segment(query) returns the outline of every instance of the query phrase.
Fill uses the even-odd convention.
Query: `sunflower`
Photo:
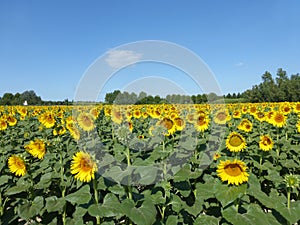
[[[182,131],[183,130],[185,126],[185,122],[182,118],[178,117],[174,118],[173,120],[175,124],[175,129],[179,131]]]
[[[80,138],[80,132],[76,126],[72,123],[70,123],[66,125],[66,127],[69,131],[71,135],[75,140],[79,140]]]
[[[94,173],[96,172],[97,168],[97,167],[96,163],[92,160],[91,156],[88,153],[81,151],[79,152],[78,152],[73,156],[71,164],[71,172],[72,174],[76,174],[75,177],[75,179],[77,179],[83,182],[88,182],[94,179]]]
[[[240,130],[247,132],[248,132],[252,131],[252,127],[253,127],[251,122],[247,119],[243,119],[240,124],[239,124],[237,128]]]
[[[293,111],[296,113],[300,113],[300,102],[295,102],[297,103],[294,103],[293,107]]]
[[[235,118],[241,118],[241,114],[242,114],[240,110],[236,110],[232,113],[234,119]]]
[[[79,127],[83,129],[85,131],[91,131],[95,128],[93,118],[90,114],[90,113],[83,112],[79,114],[77,118],[78,123]]]
[[[260,140],[259,145],[260,149],[264,151],[268,151],[272,149],[273,145],[273,141],[268,135],[264,135],[260,137]]]
[[[215,153],[213,156],[213,160],[215,161],[221,157],[220,153]]]
[[[129,130],[131,131],[129,132],[132,132],[134,127],[133,126],[133,122],[131,120],[127,122]]]
[[[43,140],[42,140],[36,139],[38,140],[32,141],[31,140],[29,144],[24,146],[24,147],[29,153],[35,157],[40,158],[38,159],[43,159],[44,156],[46,152],[45,144]]]
[[[20,157],[16,155],[11,155],[8,160],[8,164],[9,170],[13,173],[18,176],[24,176],[26,173],[26,165],[23,159]]]
[[[274,126],[279,127],[283,127],[286,123],[286,116],[282,113],[278,111],[276,112],[272,115],[271,122]]]
[[[222,182],[227,181],[228,181],[228,184],[231,184],[238,185],[248,181],[248,176],[250,175],[246,172],[247,168],[244,162],[236,159],[232,161],[228,160],[224,161],[221,160],[219,166],[218,164],[217,173],[220,178],[221,178]]]
[[[55,128],[53,131],[53,135],[55,136],[59,135],[63,135],[66,131],[65,127],[61,125],[60,125],[56,127]]]
[[[204,114],[199,114],[201,115],[197,117],[195,122],[194,123],[195,127],[198,131],[203,132],[209,128],[209,126],[210,120],[208,116]]]
[[[234,152],[238,152],[242,150],[246,147],[246,143],[244,137],[240,134],[236,132],[233,132],[229,134],[226,140],[226,146],[230,151]]]
[[[214,122],[221,125],[227,124],[225,123],[231,119],[231,118],[228,112],[229,111],[224,110],[220,110],[216,112],[214,116]]]
[[[123,119],[123,116],[121,111],[116,109],[112,110],[111,114],[111,118],[114,123],[121,124]]]
[[[284,115],[288,115],[292,110],[292,108],[289,102],[284,102],[286,103],[282,103],[280,106],[280,110]]]
[[[134,108],[133,115],[135,118],[140,118],[142,115],[141,111],[139,110],[141,109],[136,108],[135,110]]]
[[[156,125],[159,126],[160,126],[167,129],[167,133],[164,135],[168,136],[172,134],[176,131],[174,122],[172,122],[174,121],[166,117],[165,116],[162,120],[158,121]]]
[[[17,121],[17,119],[12,115],[8,115],[6,118],[6,120],[9,126],[13,126],[16,125]]]
[[[50,128],[54,126],[56,121],[55,120],[54,116],[52,112],[46,112],[42,114],[38,119],[42,125],[43,124],[46,128]]]
[[[296,124],[297,131],[300,133],[300,120],[298,120],[297,124]],[[1,130],[1,127],[0,127],[0,130]],[[2,123],[0,122],[0,123]],[[0,125],[1,126],[1,124]]]
[[[4,118],[0,118],[0,131],[3,130],[7,129],[7,124],[5,119]]]
[[[254,115],[253,113],[254,118],[258,120],[260,122],[262,122],[266,120],[266,117],[264,112],[262,111],[257,111]]]

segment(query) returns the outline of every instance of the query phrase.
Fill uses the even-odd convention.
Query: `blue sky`
[[[275,76],[277,69],[282,67],[289,75],[300,73],[300,22],[299,15],[300,1],[296,0],[283,1],[275,0],[231,0],[225,1],[217,0],[203,1],[199,0],[183,1],[170,0],[160,1],[156,0],[146,1],[136,0],[118,1],[114,0],[90,1],[26,0],[22,1],[10,0],[1,0],[0,7],[0,96],[7,92],[14,93],[32,89],[45,100],[56,100],[73,99],[80,81],[91,64],[98,58],[110,50],[127,43],[145,40],[159,40],[172,42],[189,49],[200,57],[208,66],[214,74],[224,94],[242,92],[261,82],[261,76],[265,71],[269,71]],[[124,69],[106,84],[102,92],[118,89],[124,90],[141,76],[163,77],[180,86],[189,94],[194,94],[199,91],[189,79],[185,79],[183,74],[174,69],[162,66],[152,67],[142,65]],[[153,94],[160,94],[158,90],[153,90]]]

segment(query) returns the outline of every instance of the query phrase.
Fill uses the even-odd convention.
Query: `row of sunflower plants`
[[[0,180],[0,224],[170,224],[298,224],[300,219],[299,178],[300,103],[286,103],[238,104],[208,104],[190,105],[186,104],[130,105],[58,106],[49,107],[35,106],[6,106],[0,108],[0,147],[1,151]]]

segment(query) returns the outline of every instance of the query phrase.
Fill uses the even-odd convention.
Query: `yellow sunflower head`
[[[46,128],[50,128],[54,126],[56,121],[53,113],[52,112],[48,112],[48,111],[44,113],[38,118],[41,124],[43,124]]]
[[[7,129],[7,124],[5,119],[4,118],[0,118],[0,131],[3,130]]]
[[[165,116],[162,120],[158,121],[156,125],[159,126],[160,126],[167,129],[167,133],[164,134],[167,136],[168,136],[172,134],[176,131],[175,125],[173,121],[173,120],[170,119],[166,117]]]
[[[268,151],[272,149],[273,147],[273,141],[270,136],[266,135],[264,135],[260,137],[260,140],[259,145],[260,149],[264,151]]]
[[[300,102],[296,102],[293,106],[293,111],[296,113],[300,113]]]
[[[26,169],[26,165],[23,159],[20,157],[16,155],[11,155],[8,160],[8,164],[9,170],[17,176],[23,176],[25,175],[27,171]]]
[[[194,123],[195,127],[197,131],[203,132],[209,128],[209,126],[210,120],[208,116],[204,114],[200,114],[196,119],[196,121]]]
[[[276,112],[272,115],[271,122],[274,126],[279,127],[283,127],[286,123],[286,116],[281,112],[278,111]]]
[[[244,137],[240,134],[236,132],[233,132],[229,134],[226,140],[226,146],[229,150],[233,152],[237,152],[241,151],[246,147],[246,143]]]
[[[24,146],[25,149],[33,156],[40,159],[44,159],[43,158],[46,152],[46,149],[45,144],[43,140],[38,139],[34,141],[30,141],[30,143],[29,144]]]
[[[237,128],[240,130],[247,132],[248,132],[252,131],[252,127],[253,127],[252,123],[247,119],[243,119],[240,124],[239,124]]]
[[[221,160],[219,166],[218,164],[217,173],[220,178],[221,178],[222,182],[227,181],[229,185],[230,184],[239,185],[243,183],[248,181],[248,176],[250,175],[246,172],[247,168],[244,162],[236,159],[232,161],[228,160],[224,161]]]
[[[94,121],[92,115],[90,115],[90,113],[85,112],[81,112],[78,116],[77,118],[78,124],[81,129],[85,131],[91,131],[95,128],[94,123]]]
[[[175,126],[176,130],[181,131],[183,130],[185,126],[185,122],[182,118],[178,117],[177,117],[173,119]]]
[[[226,122],[230,120],[231,118],[227,110],[221,110],[217,111],[214,115],[214,122],[217,124],[223,125],[227,123]]]
[[[17,121],[17,119],[12,115],[8,115],[6,119],[7,122],[9,126],[13,126],[16,125]]]
[[[75,179],[77,179],[83,182],[88,182],[94,179],[94,175],[97,169],[97,165],[96,164],[93,160],[91,156],[88,153],[81,151],[79,152],[78,152],[73,156],[71,164],[71,172],[72,174],[76,174],[75,177]]]
[[[297,130],[300,134],[300,121],[299,119],[296,125]],[[1,129],[1,124],[0,125],[0,131]],[[1,123],[1,120],[0,122]]]

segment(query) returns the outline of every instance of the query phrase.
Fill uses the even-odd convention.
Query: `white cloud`
[[[243,62],[239,62],[235,64],[236,67],[240,67],[245,65],[244,64]]]
[[[132,64],[137,62],[142,58],[142,54],[129,50],[112,50],[108,52],[108,55],[106,59],[104,60],[107,62],[109,66],[115,69],[117,69],[129,64]]]

